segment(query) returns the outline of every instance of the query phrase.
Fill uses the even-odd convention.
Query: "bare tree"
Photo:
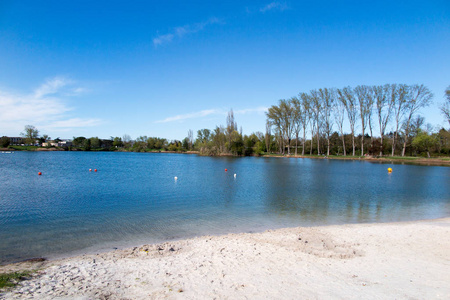
[[[374,142],[372,126],[372,117],[375,99],[374,92],[373,88],[369,86],[368,88],[367,101],[367,117],[369,130],[370,134],[371,142],[371,146],[373,149],[373,142]]]
[[[231,147],[231,143],[232,133],[235,131],[237,131],[237,123],[235,122],[233,110],[231,108],[230,111],[228,113],[226,121],[227,125],[226,126],[226,130],[228,142],[228,147]],[[229,148],[228,150],[230,150]]]
[[[381,144],[380,152],[380,156],[384,155],[383,154],[383,140],[386,128],[389,121],[393,106],[395,103],[395,98],[389,97],[392,94],[396,94],[391,92],[392,89],[396,90],[396,85],[391,85],[387,84],[383,86],[373,86],[372,89],[375,97],[377,114],[380,132]]]
[[[354,90],[355,93],[359,103],[359,114],[361,122],[362,127],[361,128],[362,132],[361,143],[361,156],[364,156],[364,145],[365,129],[367,125],[370,111],[371,107],[370,108],[371,103],[369,100],[370,94],[369,96],[370,91],[370,87],[363,85],[358,85]]]
[[[431,91],[425,86],[423,84],[419,85],[416,84],[410,87],[408,95],[408,100],[406,104],[405,109],[407,114],[405,130],[405,135],[402,153],[402,156],[405,156],[406,147],[411,123],[411,120],[414,115],[420,108],[428,106],[431,102],[433,95]]]
[[[288,151],[288,155],[290,155],[290,146],[292,137],[293,127],[293,109],[291,104],[289,100],[281,99],[279,105],[281,111],[281,115],[282,121],[281,121],[285,139],[287,140]]]
[[[440,108],[441,111],[444,116],[447,120],[450,126],[450,86],[446,88],[445,95],[446,99]]]
[[[293,112],[293,119],[292,117],[293,123],[293,130],[295,134],[296,141],[295,142],[295,156],[297,156],[298,152],[298,145],[299,133],[302,127],[302,106],[299,99],[296,97],[292,97],[290,100],[292,106]]]
[[[303,129],[302,150],[302,155],[306,155],[305,154],[306,130],[307,126],[310,121],[310,97],[308,94],[304,93],[300,93],[299,96],[300,96],[301,104],[301,112],[300,116],[302,124]]]
[[[311,99],[311,111],[313,119],[313,123],[315,123],[316,134],[317,142],[317,154],[320,154],[320,147],[319,128],[320,128],[319,124],[319,120],[321,116],[322,104],[322,100],[320,92],[317,90],[312,90],[310,91]]]
[[[271,130],[271,126],[269,120],[267,120],[266,123],[266,130],[265,139],[266,149],[267,153],[270,153],[270,146]]]
[[[189,150],[192,150],[192,146],[194,141],[193,133],[192,129],[189,129],[188,132],[188,144]]]
[[[357,118],[358,113],[357,110],[356,101],[353,89],[350,87],[345,87],[342,89],[338,89],[338,98],[344,105],[346,110],[350,125],[352,137],[353,156],[355,156],[355,125]]]
[[[402,118],[405,113],[405,109],[404,109],[407,99],[408,92],[409,88],[406,84],[401,84],[399,85],[392,85],[391,91],[391,101],[393,101],[393,108],[395,120],[395,128],[392,145],[392,152],[391,156],[394,156],[395,153],[396,143],[398,139],[398,135],[400,123]]]
[[[324,129],[327,139],[327,156],[331,155],[330,154],[330,138],[332,131],[333,123],[331,119],[331,113],[335,105],[336,92],[334,88],[326,88],[322,89],[319,89],[319,92],[322,104],[322,119],[324,124]]]
[[[336,101],[335,112],[334,116],[340,132],[342,140],[343,148],[343,155],[346,156],[346,152],[345,139],[344,134],[343,127],[345,116],[345,106],[343,102],[341,101]]]

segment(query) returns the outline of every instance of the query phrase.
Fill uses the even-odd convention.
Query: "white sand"
[[[94,255],[89,255],[35,264],[25,263],[0,267],[0,272],[19,268],[42,267],[41,271],[32,279],[21,283],[19,287],[0,296],[7,299],[24,298],[47,299],[254,299],[450,299],[450,218],[436,220],[386,224],[365,224],[303,228],[291,228],[252,234],[231,234],[223,236],[209,236]]]

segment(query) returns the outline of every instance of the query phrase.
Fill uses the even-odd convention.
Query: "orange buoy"
[[[224,170],[227,171],[227,169]]]
[[[94,169],[94,172],[97,172],[97,169]]]
[[[389,168],[387,169],[390,174],[392,172],[392,168]]]
[[[42,173],[40,172],[38,172],[38,175],[42,175]]]

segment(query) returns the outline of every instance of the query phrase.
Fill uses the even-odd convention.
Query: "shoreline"
[[[392,157],[388,156],[380,157],[368,156],[362,157],[358,156],[342,155],[338,156],[334,155],[330,156],[308,155],[298,155],[266,154],[264,155],[252,155],[248,157],[282,158],[296,158],[319,159],[344,160],[349,160],[364,161],[376,163],[406,164],[416,165],[437,166],[450,166],[450,157],[438,157],[430,158],[410,156],[402,157]],[[201,155],[198,151],[188,151],[184,152],[170,151],[148,151],[144,152],[122,151],[86,151],[72,150],[68,151],[61,148],[38,148],[35,150],[20,150],[5,148],[0,148],[0,151],[19,152],[25,151],[34,152],[77,152],[109,152],[132,153],[158,153],[162,154],[166,153],[177,154],[186,154],[210,157],[205,155]],[[246,157],[244,156],[234,156],[230,154],[222,154],[212,157]]]
[[[370,156],[364,157],[354,156],[319,156],[315,155],[311,156],[307,155],[281,155],[276,154],[272,155],[263,155],[260,157],[291,158],[300,158],[319,159],[342,160],[349,160],[364,161],[376,163],[381,163],[404,164],[420,165],[435,166],[450,166],[450,157],[436,158],[427,158],[408,156],[403,158],[401,157],[388,157],[390,156],[382,157],[376,157]]]
[[[0,266],[0,273],[14,270],[39,269],[31,280],[23,281],[19,287],[0,296],[8,299],[37,297],[47,299],[58,297],[107,298],[113,299],[180,298],[186,299],[225,298],[285,298],[289,299],[308,298],[344,298],[349,299],[366,298],[443,298],[450,293],[450,273],[448,253],[450,246],[450,217],[438,219],[392,223],[371,223],[288,228],[271,230],[259,233],[245,233],[198,237],[95,254],[90,254],[48,261],[32,261]]]

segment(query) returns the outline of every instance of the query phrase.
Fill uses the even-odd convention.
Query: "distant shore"
[[[269,157],[292,158],[299,158],[322,159],[352,160],[387,163],[398,163],[415,164],[435,166],[450,166],[450,157],[438,157],[434,158],[414,157],[408,156],[404,157],[400,157],[394,156],[395,157],[385,156],[381,157],[369,156],[359,157],[361,156],[340,156],[332,155],[334,156],[318,155],[284,155],[275,154],[271,155],[263,155],[263,157]]]
[[[251,156],[284,158],[299,158],[322,159],[352,160],[386,163],[403,164],[413,164],[433,166],[450,166],[450,157],[435,157],[429,158],[408,156],[404,157],[394,156],[395,157],[387,156],[380,157],[378,156],[353,156],[349,155],[345,156],[341,155],[332,155],[328,156],[324,155],[297,155],[268,154],[264,155],[253,155]],[[170,151],[148,151],[142,153],[165,153],[188,154],[196,154],[200,155],[199,151],[188,151],[184,152]],[[63,148],[37,148],[31,151],[65,151]],[[9,148],[0,148],[0,151],[6,152],[23,151],[29,151],[31,150],[17,150]],[[218,157],[228,156],[232,158],[232,154],[223,154]],[[116,152],[133,152],[131,151],[119,151]],[[78,150],[70,150],[74,152]],[[98,151],[90,151],[94,153]]]
[[[404,298],[433,299],[446,298],[450,293],[450,273],[448,251],[450,247],[450,218],[397,223],[360,224],[289,228],[256,233],[229,234],[222,236],[207,236],[153,245],[148,245],[94,255],[86,255],[51,261],[30,261],[0,267],[0,273],[27,269],[36,270],[31,279],[21,282],[19,286],[0,295],[4,299],[28,298],[51,299],[56,297],[86,299],[157,299],[161,298],[178,299],[246,298],[321,299],[400,299]]]

